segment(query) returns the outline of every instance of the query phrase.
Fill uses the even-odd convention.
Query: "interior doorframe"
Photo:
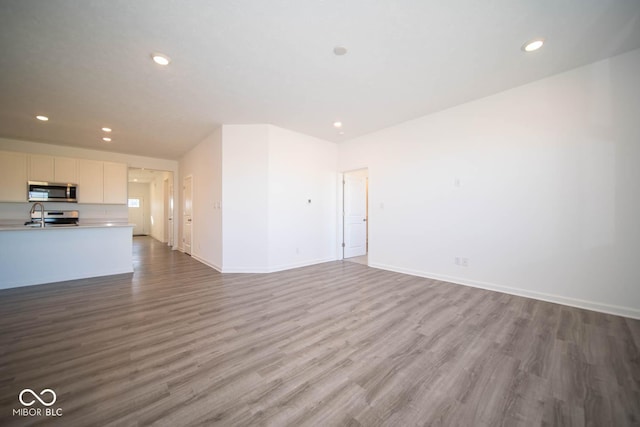
[[[186,209],[186,201],[185,193],[186,189],[185,180],[190,179],[191,186],[190,190],[191,198],[191,221],[190,228],[191,226],[190,240],[190,248],[189,252],[186,252],[186,248],[184,244],[184,240],[182,245],[182,251],[190,255],[192,254],[194,245],[194,223],[193,219],[194,213],[194,178],[192,174],[187,174],[189,175],[184,176],[182,182],[182,200],[183,206],[182,215],[180,219],[182,223],[183,232],[181,237],[184,239],[184,218]]]
[[[145,210],[146,204],[145,198],[143,195],[142,197],[138,197],[140,204],[139,203],[139,208],[142,212],[141,216],[142,220],[142,226],[141,228],[142,236],[146,236],[150,235],[150,233],[147,229],[148,227],[148,223],[146,214]]]
[[[170,211],[170,205],[169,198],[170,200],[169,189],[169,178],[165,177],[162,181],[163,207],[164,220],[163,223],[163,242],[170,246],[171,244],[171,239],[170,237],[172,225],[172,215]]]
[[[152,217],[151,206],[151,195],[152,191],[150,182],[143,182],[129,181],[127,184],[127,206],[128,204],[130,199],[137,199],[139,202],[139,207],[135,208],[127,207],[127,211],[129,222],[136,225],[132,231],[133,236],[152,236],[151,215]],[[139,213],[140,221],[134,220],[131,219],[131,215],[132,209],[139,209]],[[131,190],[131,186],[135,186],[136,190],[132,192]]]
[[[338,174],[338,183],[337,187],[338,199],[338,203],[337,252],[339,261],[345,259],[344,255],[345,221],[345,208],[344,197],[345,177],[347,174],[367,170],[366,187],[366,216],[367,220],[366,225],[366,255],[369,256],[369,233],[370,227],[369,204],[370,200],[369,195],[370,175],[368,166],[346,170]]]

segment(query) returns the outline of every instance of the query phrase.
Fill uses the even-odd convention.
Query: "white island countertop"
[[[42,231],[47,230],[68,230],[92,228],[111,228],[134,227],[134,224],[120,223],[82,223],[78,225],[51,226],[49,225],[44,227],[34,226],[30,226],[15,224],[6,224],[4,225],[0,224],[0,231],[29,231],[38,230]]]

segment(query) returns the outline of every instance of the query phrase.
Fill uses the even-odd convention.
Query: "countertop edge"
[[[22,225],[6,225],[4,226],[0,225],[0,231],[31,231],[54,230],[71,230],[93,228],[130,228],[135,226],[135,224],[122,224],[120,223],[110,224],[84,224],[76,226],[72,226],[60,227],[52,226],[41,228],[43,227],[30,227]]]

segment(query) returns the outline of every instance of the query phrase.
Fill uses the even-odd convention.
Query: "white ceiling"
[[[363,134],[640,47],[640,0],[459,0],[455,1],[404,0],[233,0],[0,0],[0,136],[172,159],[178,158],[221,124],[268,123],[336,142]],[[519,49],[526,40],[541,36],[548,40],[542,50],[528,55]],[[150,61],[150,52],[164,52],[174,61],[165,69]],[[113,127],[113,143],[101,143],[101,126]],[[349,48],[346,56],[335,56],[332,49],[338,44]],[[331,124],[338,119],[344,123],[344,135],[339,135]],[[38,113],[50,116],[46,124],[32,118]]]

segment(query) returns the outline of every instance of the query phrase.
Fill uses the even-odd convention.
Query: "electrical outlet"
[[[296,254],[298,254],[299,256],[300,252],[299,248],[296,248]]]
[[[455,257],[454,260],[454,264],[460,266],[464,267],[468,267],[469,263],[469,259],[468,258],[460,257]]]

